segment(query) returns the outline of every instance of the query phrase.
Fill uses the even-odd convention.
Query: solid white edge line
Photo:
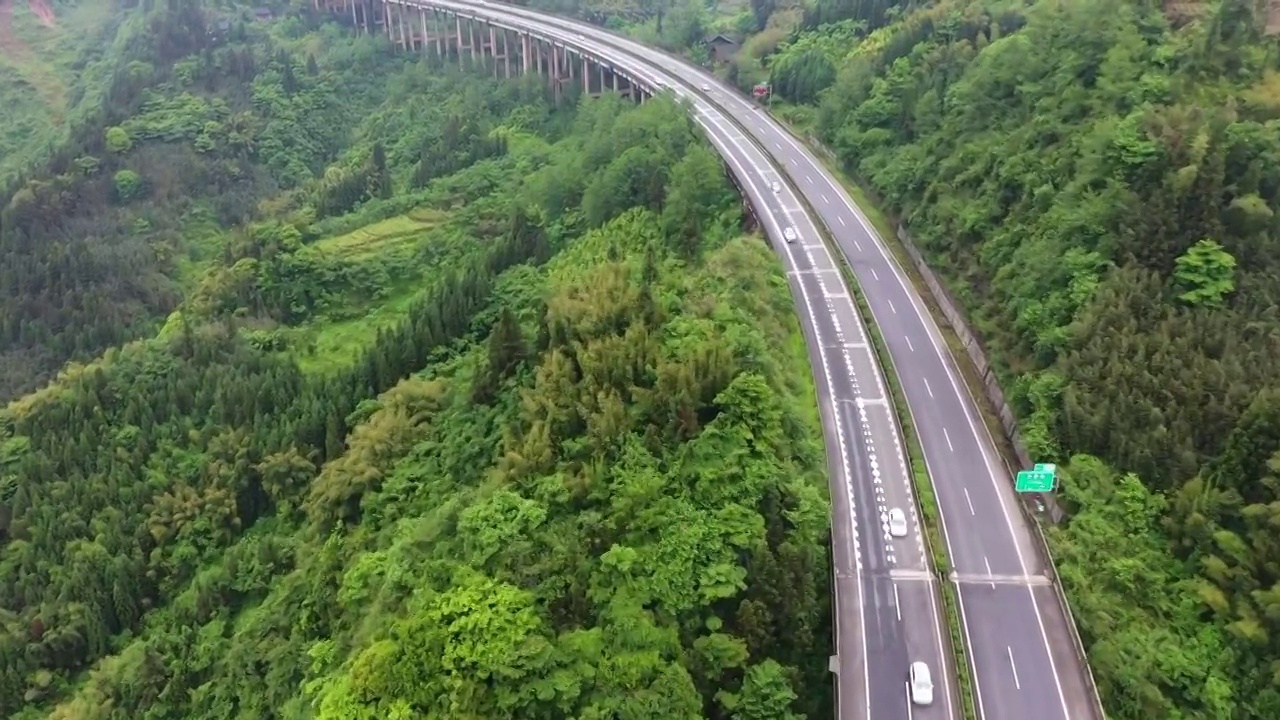
[[[1011,646],[1006,645],[1007,649],[1011,668],[1016,688],[1020,690],[1020,684]]]

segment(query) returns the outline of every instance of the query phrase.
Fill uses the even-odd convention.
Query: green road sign
[[[1035,464],[1032,470],[1018,472],[1016,477],[1015,488],[1017,492],[1053,492],[1056,482],[1056,464]]]

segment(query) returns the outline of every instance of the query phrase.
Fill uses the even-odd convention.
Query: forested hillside
[[[238,223],[267,216],[258,203],[282,191],[308,192],[351,140],[357,121],[386,98],[390,83],[366,83],[368,76],[396,74],[406,59],[378,54],[372,43],[356,41],[335,27],[312,33],[302,18],[257,21],[246,4],[189,2],[117,4],[110,0],[86,0],[57,6],[59,22],[96,21],[81,39],[64,27],[46,28],[33,22],[20,2],[9,39],[23,42],[23,53],[8,53],[0,92],[6,123],[0,134],[0,351],[0,401],[34,389],[67,359],[88,360],[110,346],[152,333],[199,277],[201,268],[224,251]],[[37,150],[52,158],[32,165]],[[322,211],[346,210],[329,204]]]
[[[726,71],[745,80],[770,78],[778,95],[776,110],[819,138],[898,215],[963,302],[994,359],[1036,459],[1063,463],[1072,519],[1052,536],[1110,714],[1114,718],[1280,718],[1280,574],[1276,530],[1280,509],[1280,253],[1280,48],[1265,32],[1267,8],[1247,0],[1175,4],[1110,0],[819,2],[798,13],[780,9]],[[765,40],[779,50],[759,57]]]
[[[828,506],[819,424],[799,330],[781,268],[760,238],[742,235],[739,205],[720,164],[682,108],[662,99],[638,107],[610,98],[554,108],[537,85],[507,83],[396,58],[389,47],[284,20],[234,41],[241,58],[280,84],[248,83],[247,114],[328,83],[333,94],[301,100],[286,120],[323,133],[290,150],[278,120],[258,118],[254,145],[213,164],[240,163],[247,224],[229,217],[211,252],[176,266],[173,311],[159,331],[76,367],[0,411],[0,718],[74,720],[161,718],[603,717],[774,720],[830,716]],[[171,81],[111,124],[131,140],[123,159],[153,151],[204,163],[202,146],[244,137],[212,108],[235,93],[220,83]],[[340,52],[359,68],[342,77],[328,65]],[[143,177],[162,169],[154,165],[115,165]],[[203,49],[173,71],[205,62]]]

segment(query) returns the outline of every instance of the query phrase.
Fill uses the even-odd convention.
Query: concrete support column
[[[402,5],[397,3],[395,12],[397,29],[399,33],[400,43],[403,50],[408,50],[409,46],[409,39],[404,16],[406,8]]]
[[[461,18],[455,15],[455,29],[458,53],[459,65],[462,66],[463,62],[463,46],[462,37]]]
[[[550,45],[550,68],[551,66],[550,78],[553,88],[558,88],[560,67],[560,48],[556,46],[553,41]]]
[[[511,65],[510,33],[505,29],[501,33],[503,48],[504,73],[506,79],[512,78]]]
[[[530,45],[530,39],[528,33],[520,33],[521,50],[522,54],[521,71],[521,75],[528,75],[530,71],[531,56]]]
[[[468,38],[470,42],[470,55],[473,69],[479,66],[479,57],[478,59],[479,50],[477,46],[476,27],[473,21],[468,20],[467,24],[468,32]]]
[[[384,30],[389,40],[395,41],[393,40],[391,26],[390,5],[384,2],[382,5],[383,11]]]
[[[400,26],[405,50],[408,51],[416,47],[411,15],[412,12],[408,6],[404,5],[399,5],[398,22]]]
[[[439,12],[433,9],[431,11],[431,25],[434,32],[435,38],[437,57],[443,60],[447,42],[445,33],[446,31]]]
[[[493,64],[493,74],[495,78],[498,77],[498,65],[497,61],[499,57],[497,45],[497,34],[495,26],[489,25],[489,51],[494,61]]]
[[[384,0],[383,4],[387,8],[388,20],[389,20],[387,28],[388,36],[392,43],[403,47],[403,39],[400,34],[399,21],[399,17],[400,5],[391,3]]]
[[[583,91],[584,95],[590,95],[590,76],[588,59],[584,56],[582,56],[581,63],[581,75]]]

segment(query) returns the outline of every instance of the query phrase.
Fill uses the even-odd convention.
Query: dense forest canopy
[[[773,720],[831,716],[829,506],[815,395],[786,283],[772,251],[757,236],[743,235],[741,209],[721,164],[681,106],[665,99],[636,106],[614,97],[552,105],[538,83],[500,82],[398,55],[379,38],[356,39],[305,14],[267,23],[209,21],[230,10],[177,3],[134,10],[149,34],[140,46],[124,21],[125,67],[141,69],[84,134],[71,133],[47,167],[24,171],[5,213],[5,251],[25,264],[4,295],[24,311],[7,363],[38,346],[49,356],[8,390],[31,388],[57,357],[84,359],[0,410],[0,718],[75,720],[162,718],[602,717]],[[101,305],[140,292],[123,282],[153,282],[171,295],[139,305],[127,324]]]

